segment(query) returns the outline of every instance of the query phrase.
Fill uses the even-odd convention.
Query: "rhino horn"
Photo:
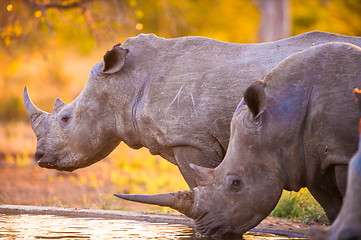
[[[190,166],[193,171],[195,175],[198,186],[206,186],[210,184],[214,181],[214,169],[202,167],[191,163]]]
[[[169,207],[174,209],[186,215],[187,216],[191,217],[193,209],[194,197],[194,193],[191,189],[186,191],[183,191],[167,193],[158,194],[150,195],[143,195],[121,194],[113,194],[117,197],[127,200],[141,203],[150,204]]]
[[[60,98],[56,98],[55,103],[53,109],[53,111],[54,113],[59,111],[64,105],[66,105]]]
[[[36,134],[38,134],[36,131],[38,124],[35,123],[37,119],[39,119],[40,116],[44,115],[48,114],[47,113],[41,110],[34,105],[30,98],[26,87],[24,87],[23,95],[23,99],[26,111],[29,118],[31,122],[32,127]]]

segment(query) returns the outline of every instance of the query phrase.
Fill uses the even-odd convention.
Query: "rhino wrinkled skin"
[[[315,228],[311,228],[311,240],[357,240],[361,239],[361,169],[361,135],[360,137],[358,150],[352,158],[349,165],[348,174],[347,186],[346,191],[346,195],[341,209],[339,214],[336,219],[331,226],[323,230]],[[361,92],[359,91],[354,93],[355,94],[360,112],[361,112]],[[361,121],[359,122],[359,129],[361,125]]]
[[[152,204],[167,205],[176,209],[195,220],[195,228],[200,234],[216,239],[225,239],[238,237],[248,230],[254,227],[274,209],[283,190],[296,191],[306,187],[324,209],[329,220],[333,221],[340,210],[345,192],[347,176],[347,166],[352,155],[356,152],[358,136],[357,132],[358,124],[361,115],[357,108],[352,92],[354,88],[361,85],[361,49],[355,45],[343,43],[326,43],[294,54],[285,59],[266,75],[264,81],[256,81],[245,90],[244,98],[237,108],[232,119],[230,141],[225,157],[221,164],[213,170],[191,164],[197,179],[198,187],[185,191],[167,194],[153,195],[115,195],[124,199]]]
[[[104,158],[122,141],[132,148],[147,147],[151,154],[158,154],[178,166],[189,187],[195,187],[197,183],[189,164],[193,163],[204,167],[215,168],[225,156],[230,134],[230,123],[234,110],[241,99],[243,92],[250,83],[263,77],[285,57],[315,45],[336,41],[353,43],[361,46],[361,38],[344,36],[320,32],[312,32],[274,42],[258,44],[238,44],[222,42],[201,37],[184,37],[172,39],[159,38],[152,34],[129,38],[121,45],[116,45],[105,55],[103,60],[93,67],[83,91],[73,102],[66,104],[58,98],[55,103],[53,113],[43,112],[32,103],[25,87],[24,92],[24,102],[35,133],[38,140],[35,157],[38,164],[43,167],[69,171],[88,166]]]

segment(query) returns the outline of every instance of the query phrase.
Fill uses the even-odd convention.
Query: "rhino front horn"
[[[143,195],[121,194],[113,194],[117,197],[127,200],[141,203],[150,204],[169,207],[174,209],[184,214],[189,217],[191,217],[193,208],[194,197],[194,193],[191,189],[187,191],[183,191],[168,193],[149,195]]]
[[[46,113],[42,111],[34,105],[30,98],[26,87],[24,87],[23,95],[23,99],[26,111],[29,118],[31,122],[31,124],[35,132],[36,127],[38,126],[34,123],[36,119],[38,119],[42,114],[46,114]]]

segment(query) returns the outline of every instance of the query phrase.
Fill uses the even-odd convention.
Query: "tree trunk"
[[[261,21],[259,33],[259,42],[265,42],[277,40],[291,36],[290,35],[291,30],[290,7],[290,0],[258,0],[260,4],[259,3],[261,14]]]

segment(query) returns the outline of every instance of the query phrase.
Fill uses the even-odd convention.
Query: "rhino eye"
[[[61,125],[63,126],[67,125],[70,121],[71,117],[71,113],[68,111],[64,111],[62,114],[60,121],[61,119]]]
[[[69,121],[70,117],[68,116],[63,116],[61,120],[66,123]]]
[[[241,181],[237,179],[238,180],[233,180],[232,182],[232,186],[240,186],[241,182]]]
[[[241,179],[237,176],[228,176],[227,179],[228,186],[232,189],[238,191],[242,189],[243,189],[243,184]]]

